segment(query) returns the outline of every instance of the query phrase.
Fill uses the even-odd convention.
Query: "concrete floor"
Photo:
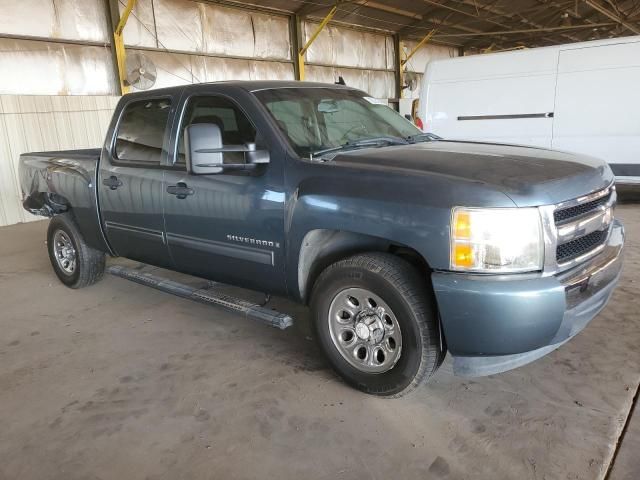
[[[618,443],[640,381],[640,205],[622,205],[617,212],[627,224],[628,244],[623,280],[609,305],[578,338],[538,362],[505,374],[473,380],[454,377],[448,360],[428,386],[401,400],[381,400],[349,389],[332,373],[309,338],[306,311],[277,298],[271,304],[295,315],[297,327],[284,332],[258,325],[221,310],[184,300],[109,275],[95,286],[77,292],[63,287],[53,275],[44,246],[46,222],[0,228],[0,479],[255,479],[387,479],[504,479],[640,479],[640,419],[637,411],[630,421],[618,450]]]
[[[620,440],[620,447],[612,463],[612,468],[610,474],[610,479],[617,480],[638,480],[640,477],[640,460],[637,455],[640,451],[640,411],[638,405],[637,393],[634,406],[623,435]]]

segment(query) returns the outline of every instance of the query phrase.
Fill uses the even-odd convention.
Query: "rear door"
[[[171,121],[175,104],[171,96],[155,96],[151,94],[145,97],[135,96],[124,106],[111,134],[112,141],[103,152],[98,176],[99,204],[103,226],[108,240],[117,255],[160,266],[171,265],[164,230],[163,205],[163,184],[164,172],[162,164],[166,161]]]
[[[556,114],[553,130],[553,148],[591,155],[609,162],[616,176],[635,176],[640,180],[640,78],[640,42],[625,43],[569,49],[560,52],[556,105]]]

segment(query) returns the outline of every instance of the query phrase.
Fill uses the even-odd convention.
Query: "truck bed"
[[[78,226],[90,245],[107,250],[101,230],[97,208],[96,187],[97,169],[101,153],[101,148],[36,152],[25,153],[20,156],[19,173],[24,208],[35,215],[48,217],[71,210]]]
[[[21,155],[21,158],[26,157],[57,158],[60,158],[76,160],[92,160],[96,161],[99,159],[101,152],[101,148],[90,148],[86,149],[62,150],[57,151],[53,151],[31,152]]]
[[[25,207],[33,214],[50,216],[51,212],[46,205],[42,205],[43,195],[54,194],[65,198],[70,201],[82,191],[86,192],[88,187],[92,186],[96,177],[96,170],[100,156],[101,149],[87,149],[56,151],[32,152],[21,154],[19,168],[21,188]],[[74,201],[70,205],[78,205]],[[81,190],[77,187],[82,184]]]

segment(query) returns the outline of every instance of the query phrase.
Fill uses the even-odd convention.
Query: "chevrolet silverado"
[[[103,147],[96,149],[23,154],[20,161],[20,179],[27,211],[51,218],[46,241],[52,266],[61,282],[74,289],[95,283],[104,273],[106,255],[123,257],[208,279],[282,296],[310,305],[316,339],[332,367],[351,385],[368,393],[391,397],[403,395],[432,376],[449,351],[456,375],[487,375],[518,367],[550,352],[580,332],[606,304],[621,273],[624,227],[613,217],[616,198],[613,173],[605,162],[590,157],[522,146],[445,140],[422,132],[390,108],[358,90],[346,86],[296,82],[240,81],[182,86],[124,95],[116,108]]]

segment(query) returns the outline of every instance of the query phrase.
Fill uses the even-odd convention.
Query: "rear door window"
[[[141,166],[152,165],[159,165],[162,157],[163,148],[171,107],[171,101],[167,98],[160,98],[132,102],[126,106],[119,123],[116,137],[114,158],[117,162],[124,163],[140,164]]]

